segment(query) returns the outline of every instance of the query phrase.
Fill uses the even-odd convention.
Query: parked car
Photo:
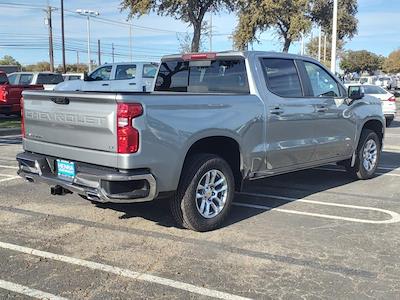
[[[150,91],[158,68],[158,63],[148,62],[136,62],[132,63],[124,63],[106,64],[99,67],[95,70],[83,80],[67,81],[60,84],[56,87],[56,90],[63,91],[136,91],[141,92],[146,91]]]
[[[62,75],[64,79],[64,81],[73,80],[83,80],[84,78],[84,74],[82,73],[65,73],[67,74],[62,74]]]
[[[42,90],[44,86],[40,85],[11,85],[5,72],[0,71],[0,112],[7,115],[14,114],[20,114],[21,109],[20,104],[21,95],[24,90]]]
[[[391,77],[387,76],[382,76],[384,77],[378,77],[378,78],[375,83],[375,85],[380,86],[386,89],[391,90],[393,85],[393,83]]]
[[[375,84],[375,83],[377,79],[377,77],[375,76],[362,76],[364,77],[360,77],[359,82],[361,84]]]
[[[17,155],[20,175],[31,182],[45,182],[50,185],[52,194],[61,195],[74,192],[91,201],[125,203],[151,201],[157,198],[170,198],[172,213],[178,225],[198,231],[212,230],[220,226],[229,213],[236,191],[240,191],[243,182],[337,162],[342,165],[356,178],[367,179],[373,177],[379,163],[385,128],[385,120],[379,99],[362,95],[360,87],[352,87],[348,92],[336,77],[321,64],[312,58],[273,52],[223,52],[165,56],[162,60],[154,87],[154,93],[52,92],[24,92],[24,152]]]
[[[362,89],[363,93],[377,98],[381,100],[383,113],[386,119],[386,126],[389,127],[396,115],[396,99],[394,95],[381,87],[373,85],[362,85],[361,89]]]
[[[53,90],[55,86],[59,83],[64,81],[63,77],[60,73],[44,72],[15,72],[8,75],[9,80],[11,84],[20,85],[43,85],[45,90]]]

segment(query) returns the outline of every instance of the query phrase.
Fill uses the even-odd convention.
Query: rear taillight
[[[396,102],[396,98],[393,96],[392,96],[387,100],[391,102]]]
[[[25,127],[24,110],[24,100],[22,96],[20,100],[21,116],[21,129],[22,137],[25,137],[26,135],[25,131]]]
[[[0,88],[0,101],[5,102],[7,101],[8,93],[7,89],[5,87],[1,87],[3,88]]]
[[[143,113],[143,109],[141,105],[136,103],[135,104],[119,103],[117,106],[117,133],[118,149],[118,153],[136,153],[139,149],[139,131],[133,127],[133,119],[142,115]]]

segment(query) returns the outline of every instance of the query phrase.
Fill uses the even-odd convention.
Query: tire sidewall
[[[193,229],[200,231],[207,231],[215,229],[221,224],[229,213],[233,202],[235,185],[234,177],[230,167],[226,161],[216,156],[210,157],[210,159],[202,163],[192,176],[190,182],[185,191],[181,204],[181,208],[183,212],[183,217],[185,221],[190,227],[194,227]],[[228,189],[226,201],[224,208],[218,215],[210,219],[203,217],[197,209],[196,198],[197,187],[202,177],[209,171],[214,169],[223,173],[227,181]]]
[[[381,144],[379,140],[379,138],[375,132],[371,131],[370,131],[361,142],[361,146],[358,151],[358,161],[359,165],[358,172],[360,176],[358,177],[367,179],[372,177],[376,171],[377,168],[380,160],[381,148]],[[364,149],[367,143],[370,139],[374,140],[377,146],[377,161],[374,167],[371,171],[367,171],[364,166],[363,161],[363,155]]]

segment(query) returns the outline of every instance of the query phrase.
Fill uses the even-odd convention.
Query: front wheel
[[[171,210],[175,220],[181,226],[192,230],[201,232],[214,230],[219,227],[226,218],[229,213],[233,201],[234,195],[235,183],[233,174],[229,165],[225,160],[218,156],[210,154],[196,154],[186,163],[182,174],[177,193],[171,201]]]
[[[346,166],[347,171],[354,177],[358,179],[364,180],[372,178],[378,166],[380,158],[381,150],[382,145],[378,136],[374,131],[365,128],[362,132],[356,154],[356,158],[354,167],[351,167],[349,163]]]

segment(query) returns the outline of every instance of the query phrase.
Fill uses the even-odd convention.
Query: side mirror
[[[348,89],[348,97],[353,101],[359,100],[363,98],[364,97],[364,93],[361,86],[349,86]]]
[[[90,81],[91,79],[86,71],[84,71],[84,73],[83,80],[86,81]]]

